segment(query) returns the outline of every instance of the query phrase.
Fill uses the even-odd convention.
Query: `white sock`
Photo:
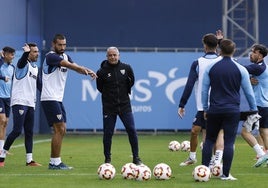
[[[215,153],[215,161],[214,159],[215,163],[216,164],[218,164],[216,165],[220,164],[223,156],[223,151],[221,150],[216,150]]]
[[[196,159],[196,152],[190,152],[190,159],[194,159],[192,160]]]
[[[62,162],[60,157],[56,158],[50,158],[50,163],[54,165],[58,165]]]
[[[3,150],[3,145],[4,147],[5,140],[0,140],[0,150]]]
[[[259,144],[256,144],[253,148],[255,151],[257,155],[257,157],[260,157],[264,155],[265,153]]]
[[[5,149],[1,150],[0,151],[0,158],[6,158],[6,156],[7,150],[3,150]]]
[[[32,153],[26,153],[26,162],[29,163],[34,160],[33,159],[32,155],[33,157]]]

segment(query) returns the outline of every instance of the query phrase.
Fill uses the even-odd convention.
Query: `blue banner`
[[[136,79],[135,85],[132,89],[131,98],[133,112],[137,129],[142,130],[175,130],[190,129],[196,110],[193,93],[189,100],[186,109],[186,115],[183,119],[179,119],[177,112],[179,100],[183,91],[192,62],[203,54],[201,53],[191,53],[151,52],[120,52],[121,61],[130,64],[134,71]],[[92,81],[90,77],[78,74],[73,71],[69,71],[64,100],[65,107],[67,112],[67,128],[75,130],[95,130],[102,129],[102,115],[101,96],[96,87],[96,81]],[[106,52],[67,52],[76,63],[90,68],[97,72],[102,60],[106,59]],[[116,129],[120,129],[124,128],[118,117]]]

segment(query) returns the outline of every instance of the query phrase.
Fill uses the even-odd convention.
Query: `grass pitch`
[[[168,164],[172,170],[172,178],[169,180],[157,180],[153,177],[148,181],[143,182],[123,179],[120,174],[121,168],[124,164],[132,161],[127,135],[114,135],[112,147],[112,163],[116,169],[116,177],[112,180],[99,180],[97,174],[97,167],[104,162],[102,143],[102,135],[66,135],[63,142],[62,155],[63,162],[75,169],[67,171],[48,170],[48,166],[50,150],[50,141],[51,135],[37,135],[34,139],[34,160],[42,164],[42,167],[25,167],[25,149],[23,143],[23,137],[18,138],[13,145],[10,151],[13,155],[8,155],[5,163],[5,167],[0,168],[0,188],[10,187],[47,188],[51,187],[56,188],[71,188],[75,187],[98,188],[107,187],[111,188],[132,187],[144,187],[148,188],[155,187],[176,188],[174,187],[188,188],[197,187],[201,188],[230,187],[234,188],[243,186],[260,188],[268,186],[268,168],[261,167],[257,168],[252,167],[256,161],[254,160],[255,154],[253,151],[239,135],[236,141],[234,160],[231,171],[232,175],[239,179],[236,181],[223,181],[213,177],[209,182],[195,182],[191,174],[195,166],[201,163],[201,151],[198,147],[197,155],[198,163],[193,166],[180,167],[179,164],[187,158],[189,153],[180,151],[174,152],[168,151],[168,143],[172,140],[176,140],[180,142],[184,140],[189,140],[189,133],[175,133],[177,134],[153,135],[139,135],[140,155],[143,162],[152,170],[156,164],[163,162]]]

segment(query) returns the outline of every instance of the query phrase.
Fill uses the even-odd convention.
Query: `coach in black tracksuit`
[[[105,163],[111,163],[111,153],[112,137],[113,135],[117,117],[117,115],[119,116],[126,129],[131,147],[132,151],[133,159],[133,163],[139,165],[142,163],[139,157],[138,140],[133,116],[131,106],[129,95],[131,91],[131,87],[134,85],[135,79],[133,71],[130,65],[120,62],[119,57],[119,50],[115,47],[109,47],[107,50],[107,60],[102,61],[100,69],[97,72],[97,88],[102,95],[103,121],[103,132],[104,130],[103,140]]]

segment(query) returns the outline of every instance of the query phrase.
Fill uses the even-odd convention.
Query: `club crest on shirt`
[[[3,108],[0,108],[0,112],[4,111],[3,110]]]
[[[19,110],[19,114],[22,115],[24,114],[24,110]]]
[[[125,74],[125,69],[121,69],[123,70],[120,70],[121,74],[125,75],[123,74]]]
[[[62,114],[57,114],[59,115],[56,115],[58,120],[61,120],[62,118]]]

